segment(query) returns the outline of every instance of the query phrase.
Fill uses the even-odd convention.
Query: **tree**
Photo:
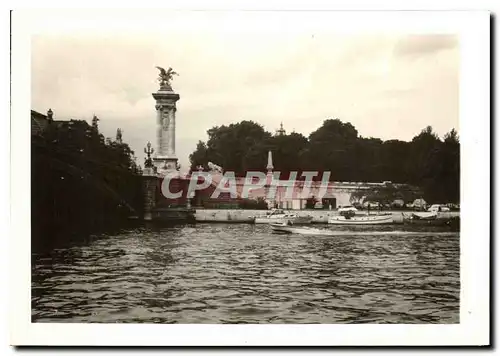
[[[190,157],[192,170],[198,165],[207,166],[208,162],[212,162],[224,168],[224,170],[233,171],[240,176],[245,175],[247,170],[265,169],[267,154],[266,156],[268,146],[266,142],[271,137],[270,133],[265,131],[262,126],[250,121],[244,121],[226,126],[214,127],[207,131],[209,138],[206,144],[200,140],[195,151]]]
[[[445,134],[444,139],[444,143],[459,145],[459,137],[457,131],[453,128],[449,133]]]
[[[382,158],[383,152],[383,144],[382,140],[374,138],[366,138],[360,137],[356,142],[354,152],[350,155],[350,159],[344,164],[346,170],[349,174],[341,179],[345,180],[352,181],[377,182],[387,180],[389,180],[385,175]]]
[[[249,170],[265,171],[268,151],[272,151],[274,170],[282,172],[282,178],[288,178],[290,171],[297,171],[299,179],[303,170],[319,171],[318,179],[324,171],[330,171],[330,180],[339,181],[378,182],[389,181],[419,186],[423,189],[423,195],[427,201],[457,202],[459,198],[460,174],[460,147],[458,134],[454,128],[445,135],[443,141],[436,135],[431,126],[427,126],[409,142],[394,140],[383,141],[372,137],[368,138],[359,136],[357,130],[349,123],[345,123],[337,119],[326,119],[321,126],[310,134],[309,139],[298,133],[274,136],[252,121],[244,121],[226,126],[215,127],[207,131],[209,137],[207,143],[200,141],[190,157],[192,170],[199,165],[206,167],[209,160],[241,176]],[[371,194],[379,199],[389,193],[379,191]]]
[[[308,144],[307,138],[298,133],[293,132],[288,135],[277,135],[272,137],[269,141],[269,148],[272,152],[273,160],[274,170],[280,172],[285,176],[289,176],[290,172],[296,171],[300,174],[303,169],[302,155]]]
[[[405,202],[410,202],[422,195],[418,188],[416,188],[409,185],[396,185],[392,183],[387,183],[383,185],[360,189],[352,193],[350,200],[352,203],[363,200],[366,201],[377,202],[383,205],[389,205],[397,199],[403,200]]]
[[[440,182],[436,181],[437,172],[440,168],[439,152],[441,148],[442,143],[438,136],[433,131],[432,126],[427,126],[418,135],[413,138],[411,142],[409,155],[407,163],[407,167],[409,175],[409,179],[411,183],[421,186],[424,190],[424,197],[426,201],[432,201],[439,197],[440,193]]]
[[[326,170],[331,172],[331,178],[337,180],[347,180],[355,175],[353,157],[355,157],[356,144],[358,136],[357,130],[349,123],[343,123],[338,119],[326,119],[320,128],[310,134],[308,149],[302,157],[306,169],[311,170]]]
[[[241,209],[249,209],[262,210],[266,210],[268,209],[268,205],[266,201],[262,198],[259,197],[258,199],[243,199],[239,202],[238,207]]]
[[[315,206],[317,202],[317,199],[313,196],[311,197],[309,197],[306,201],[305,208],[308,209],[314,209]]]
[[[443,202],[447,202],[458,203],[460,200],[460,147],[458,134],[455,129],[453,129],[444,136],[444,141],[439,155],[440,165],[440,169],[438,174],[438,178],[442,187],[442,195],[441,197]]]
[[[191,163],[191,170],[193,171],[197,170],[198,165],[199,166],[203,166],[205,169],[208,168],[208,161],[207,148],[206,144],[202,141],[198,141],[196,148],[194,152],[190,154],[189,158]]]
[[[352,124],[348,123],[344,123],[338,119],[328,119],[323,121],[323,125],[317,130],[310,134],[309,139],[313,142],[317,142],[332,143],[353,141],[358,137],[358,133]]]
[[[33,236],[45,246],[50,246],[50,241],[55,235],[68,236],[67,232],[84,231],[92,232],[111,225],[119,219],[124,219],[142,207],[142,198],[139,172],[134,153],[126,143],[106,141],[98,131],[96,119],[90,125],[84,120],[57,121],[57,125],[49,125],[41,136],[32,137],[32,196]]]
[[[380,180],[384,181],[388,180],[396,182],[405,183],[409,181],[409,176],[406,168],[410,150],[410,143],[398,140],[387,140],[381,144],[379,174]]]

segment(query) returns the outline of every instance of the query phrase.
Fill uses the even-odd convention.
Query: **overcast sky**
[[[64,33],[32,36],[32,109],[44,113],[50,106],[59,120],[72,118],[90,121],[94,113],[101,119],[100,128],[105,136],[114,138],[117,127],[122,128],[124,140],[131,145],[142,166],[144,145],[150,140],[155,146],[155,103],[151,93],[158,89],[156,66],[171,67],[180,75],[173,80],[173,88],[181,97],[177,104],[177,152],[181,165],[188,167],[188,155],[193,151],[198,140],[207,140],[206,131],[216,125],[230,124],[243,120],[254,120],[273,133],[282,121],[286,130],[300,132],[306,136],[319,127],[325,118],[338,118],[352,123],[363,137],[409,140],[428,124],[441,136],[458,125],[459,44],[456,37],[448,35],[354,35],[326,33],[289,33],[276,31],[272,33],[246,31],[242,33],[223,31],[208,33],[193,30],[151,34]]]

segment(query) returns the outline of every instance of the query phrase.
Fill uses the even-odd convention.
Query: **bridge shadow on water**
[[[99,239],[119,235],[132,230],[136,230],[139,234],[142,232],[159,232],[167,228],[176,228],[184,226],[195,226],[194,223],[149,222],[138,219],[125,219],[112,221],[104,225],[62,225],[45,230],[32,228],[31,241],[31,251],[33,256],[50,255],[52,251],[57,250],[88,245]]]

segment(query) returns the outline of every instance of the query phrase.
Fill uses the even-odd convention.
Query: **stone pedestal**
[[[178,159],[176,155],[175,148],[176,113],[176,103],[180,98],[179,94],[176,93],[169,87],[161,87],[159,91],[152,94],[156,102],[155,106],[157,113],[157,142],[156,153],[153,159],[153,163],[156,167],[158,172],[161,173],[169,172],[177,170],[177,163]]]
[[[144,170],[143,175],[143,199],[144,203],[143,218],[144,220],[149,221],[153,219],[152,213],[156,206],[156,198],[157,190],[159,182],[159,179],[157,175],[153,173],[152,169],[148,168],[147,167],[148,171]]]
[[[143,170],[144,210],[144,220],[151,220],[159,222],[186,222],[194,219],[194,212],[190,207],[186,208],[186,198],[185,194],[190,181],[180,176],[175,148],[176,112],[176,103],[180,98],[179,94],[175,93],[170,85],[169,81],[175,73],[170,67],[167,71],[159,67],[160,71],[160,89],[152,95],[156,102],[157,141],[154,156],[150,157],[153,152],[150,148],[150,143],[145,151],[148,155],[148,167]],[[171,197],[174,192],[182,192],[179,197]],[[166,187],[170,190],[165,191]]]

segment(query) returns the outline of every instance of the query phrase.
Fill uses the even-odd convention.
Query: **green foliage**
[[[317,199],[315,197],[311,197],[306,200],[305,208],[308,209],[314,209],[316,202],[317,204]]]
[[[338,119],[326,119],[320,128],[310,134],[307,150],[302,157],[302,162],[304,165],[304,170],[326,170],[331,172],[331,179],[338,179],[347,178],[356,176],[356,167],[351,164],[352,160],[356,158],[357,152],[356,144],[358,140],[358,134],[356,129],[349,123],[344,124]]]
[[[56,153],[64,153],[70,155],[76,155],[75,159],[90,161],[99,164],[131,171],[136,174],[138,168],[135,160],[134,153],[130,148],[128,144],[122,142],[121,133],[118,141],[113,141],[109,138],[105,139],[103,135],[98,132],[93,125],[89,126],[87,122],[82,120],[71,120],[66,122],[60,122],[56,125],[49,125],[44,133],[43,138],[37,138],[39,141],[43,139],[43,143]]]
[[[213,162],[227,170],[233,171],[238,175],[244,175],[247,170],[259,170],[266,166],[267,154],[271,135],[263,129],[263,127],[251,121],[242,121],[242,122],[226,126],[214,127],[208,131],[209,140],[206,144],[200,141],[195,152],[190,155],[191,165],[191,169],[195,170],[198,165],[202,165],[207,168],[208,162]]]
[[[205,170],[206,169],[208,168],[208,163],[209,161],[207,153],[207,147],[205,143],[201,141],[199,141],[197,145],[196,150],[189,156],[191,164],[193,170],[197,170],[198,165],[199,166],[203,166]]]
[[[125,218],[132,214],[137,214],[142,204],[140,190],[140,167],[136,164],[134,153],[127,144],[119,140],[106,139],[99,133],[95,117],[91,125],[81,120],[61,121],[50,123],[41,136],[32,136],[32,186],[33,232],[55,234],[66,230],[75,231],[87,229],[90,231],[110,224],[117,219]]]
[[[410,186],[403,187],[399,187],[391,183],[378,186],[374,187],[370,189],[361,189],[351,195],[351,203],[362,200],[374,202],[378,202],[384,205],[390,205],[396,200],[401,200],[404,202],[412,202],[421,196],[421,192],[417,188],[413,188]]]
[[[268,205],[264,199],[259,197],[259,198],[255,200],[253,199],[242,199],[239,203],[239,208],[244,209],[266,210],[268,209]]]
[[[206,168],[210,161],[243,177],[248,170],[264,171],[267,164],[267,153],[270,149],[273,154],[274,171],[282,172],[283,178],[287,178],[291,170],[300,173],[306,170],[331,172],[330,180],[336,181],[377,182],[389,181],[420,186],[424,191],[424,198],[429,201],[452,202],[459,202],[460,170],[460,146],[457,132],[453,129],[446,134],[443,141],[435,134],[429,125],[425,128],[409,142],[397,140],[382,141],[376,138],[367,138],[359,136],[355,127],[338,119],[326,119],[319,128],[311,133],[308,138],[298,133],[274,136],[252,121],[244,121],[226,126],[214,127],[208,131],[208,142],[198,142],[196,150],[190,155],[191,169],[195,170],[198,165],[202,165]],[[374,198],[385,201],[393,198],[396,193],[384,188],[369,194]],[[401,198],[412,200],[414,193],[410,192]]]

